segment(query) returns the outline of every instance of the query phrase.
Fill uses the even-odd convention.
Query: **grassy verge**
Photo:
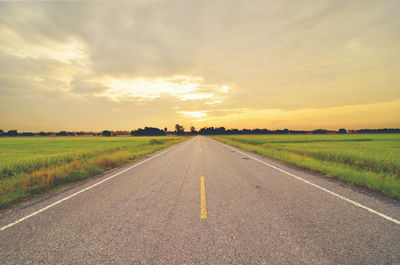
[[[41,138],[0,138],[0,209],[5,209],[20,201],[38,194],[55,190],[103,172],[110,169],[130,163],[152,153],[188,139],[184,137],[113,137],[109,138],[97,137],[45,137]]]
[[[213,138],[224,143],[271,157],[278,160],[322,173],[328,177],[332,177],[340,179],[352,185],[364,186],[370,189],[379,191],[391,197],[400,198],[400,135],[331,135],[319,136],[315,135],[305,136],[295,136],[288,135],[284,136],[214,136]]]

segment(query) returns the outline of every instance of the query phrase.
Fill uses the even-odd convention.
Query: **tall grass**
[[[112,168],[117,167],[136,160],[156,151],[187,139],[183,137],[112,137],[108,138],[98,137],[44,137],[42,138],[0,138],[0,209],[8,208],[13,204],[31,196],[52,190],[98,174]]]
[[[276,136],[266,135],[260,136],[216,136],[215,139],[245,149],[259,153],[279,160],[323,173],[327,176],[341,179],[346,181],[347,183],[367,187],[371,189],[380,191],[390,196],[400,198],[400,135],[285,135],[278,135]]]

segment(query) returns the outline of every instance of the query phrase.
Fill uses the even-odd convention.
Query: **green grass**
[[[0,138],[0,209],[5,209],[18,202],[34,195],[54,190],[105,171],[134,161],[142,158],[149,154],[187,139],[186,137],[47,137],[7,138]]]
[[[333,177],[344,180],[349,184],[368,187],[370,189],[377,190],[392,197],[400,198],[400,134],[384,134],[380,135],[362,134],[348,135],[261,135],[217,136],[213,137],[219,141],[268,156],[278,160],[320,172],[329,177]]]

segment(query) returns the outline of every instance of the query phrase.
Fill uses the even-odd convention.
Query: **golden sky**
[[[400,127],[400,1],[320,1],[232,1],[161,1],[0,2],[0,129],[25,131],[92,130],[129,130],[147,126],[172,129],[177,122],[187,127],[222,126],[229,128],[316,129]]]

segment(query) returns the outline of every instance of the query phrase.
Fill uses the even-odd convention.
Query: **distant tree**
[[[313,130],[313,132],[311,133],[316,134],[327,134],[328,131],[325,129],[316,129],[318,130]]]
[[[101,135],[103,136],[107,136],[107,137],[111,136],[111,131],[105,130],[103,131],[102,131]]]
[[[384,128],[382,129],[365,129],[355,130],[352,132],[359,133],[400,133],[400,128]]]
[[[184,135],[184,127],[178,124],[176,124],[175,127],[175,131],[177,135]]]
[[[19,135],[23,136],[33,136],[35,135],[31,132],[24,132]]]
[[[57,133],[56,132],[56,136],[67,136],[67,132],[65,131],[61,131]]]
[[[257,129],[248,129],[244,128],[240,130],[232,128],[227,130],[223,127],[204,127],[200,129],[198,133],[202,135],[235,135],[239,134],[250,135],[273,134],[306,134],[310,132],[306,131],[299,131],[286,129],[280,130],[276,130],[272,131],[272,130],[256,128]]]
[[[49,135],[45,132],[41,131],[40,133],[39,131],[39,136],[45,136]]]
[[[197,132],[194,126],[193,125],[190,129],[190,133],[193,135],[197,134]]]
[[[115,136],[128,135],[131,133],[128,131],[113,131],[113,135]]]
[[[18,134],[17,130],[10,130],[7,132],[7,136],[18,136]]]
[[[161,136],[166,135],[166,132],[158,128],[148,127],[146,127],[143,129],[140,128],[136,130],[133,130],[129,133],[133,136]]]
[[[226,131],[225,127],[219,127],[221,128],[216,128],[217,134],[221,135],[226,133]]]
[[[307,131],[297,130],[290,130],[289,133],[292,134],[307,134],[308,132]]]
[[[0,129],[0,136],[1,136],[5,135],[4,131]]]
[[[343,128],[340,128],[337,132],[337,134],[346,134],[347,132],[347,130]]]
[[[167,127],[165,127],[164,130],[165,133],[167,133]]]

